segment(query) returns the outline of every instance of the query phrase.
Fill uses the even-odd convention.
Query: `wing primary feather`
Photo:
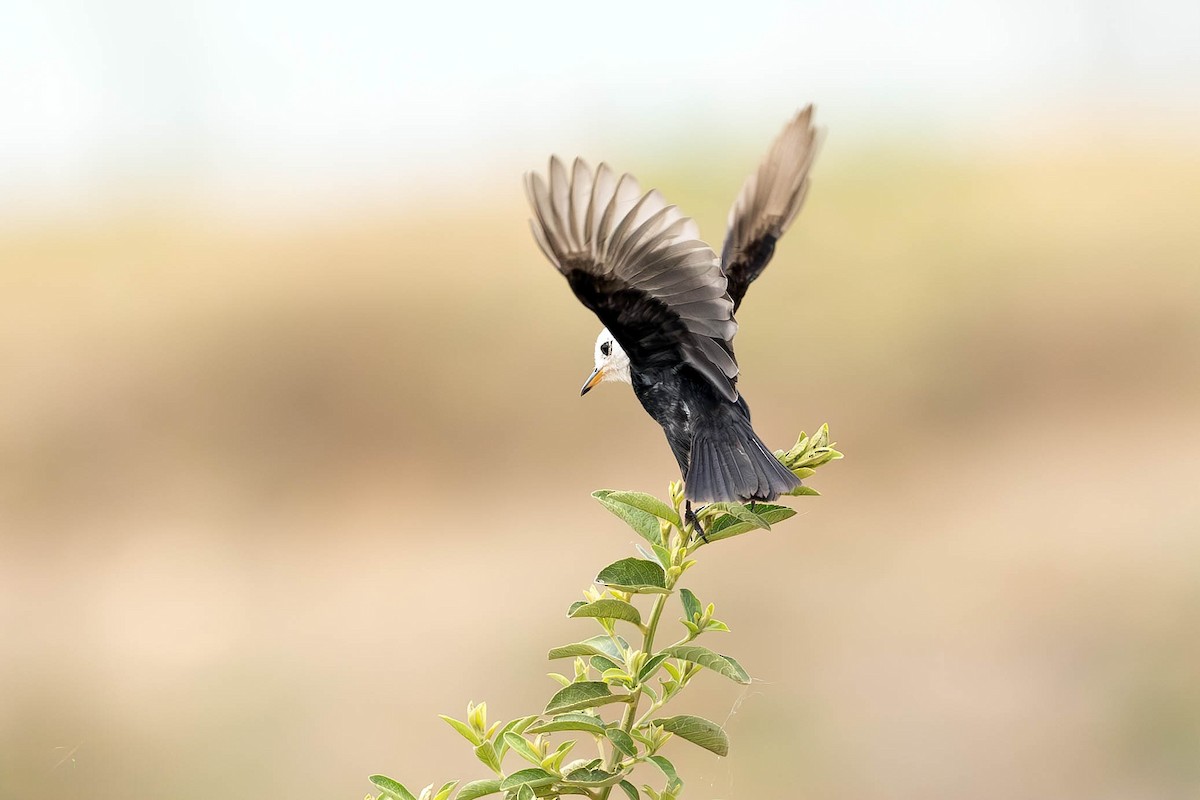
[[[603,211],[603,206],[607,205],[607,200],[603,199],[607,190],[606,186],[611,182],[611,172],[605,163],[600,163],[593,178],[588,208],[587,219],[585,225],[585,239],[589,249],[594,248],[596,228],[600,215]]]
[[[665,206],[650,216],[635,229],[627,235],[615,251],[610,254],[614,261],[620,263],[628,261],[635,261],[636,259],[629,257],[630,251],[638,247],[639,243],[648,235],[652,233],[675,208],[674,206]]]
[[[631,251],[626,257],[630,260],[642,262],[652,253],[673,241],[679,240],[691,221],[688,217],[679,216]],[[673,212],[678,213],[676,206],[669,206],[668,209]]]
[[[539,226],[534,220],[530,220],[530,226],[537,244],[539,248],[549,261],[557,266],[558,261]]]
[[[552,156],[550,161],[549,182],[549,189],[550,207],[555,234],[570,247],[570,241],[568,237],[568,227],[561,213],[566,210],[569,202],[569,187],[565,168],[557,156]]]
[[[550,235],[549,200],[548,191],[540,176],[535,173],[530,173],[527,177],[527,191],[537,220],[536,224],[542,233],[538,244],[545,243],[553,254],[550,259],[555,265],[559,266],[560,256],[551,239]]]
[[[632,226],[641,209],[647,202],[652,197],[652,193],[646,193],[637,202],[631,211],[626,214],[613,232],[611,239],[615,243],[615,249],[610,249],[606,251],[606,255],[613,259],[614,263],[619,263],[618,259],[614,257],[622,244],[627,233]]]
[[[622,188],[631,177],[626,173],[618,178],[611,197],[601,217],[599,229],[596,235],[600,246],[598,254],[602,257],[607,256],[607,243],[610,238],[609,233],[621,194]]]
[[[576,249],[582,250],[585,242],[581,225],[581,217],[586,211],[586,207],[582,205],[584,199],[583,194],[590,197],[591,181],[591,173],[583,159],[577,157],[572,163],[571,182],[569,194],[568,216],[572,241]]]

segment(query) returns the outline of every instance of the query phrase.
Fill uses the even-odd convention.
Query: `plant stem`
[[[641,651],[647,655],[652,654],[653,643],[657,627],[665,607],[669,594],[658,594],[654,602],[646,628]],[[633,693],[632,699],[626,705],[621,724],[621,730],[628,734],[632,730],[637,715],[637,711],[643,692],[640,686]],[[618,760],[618,752],[614,746],[606,770],[611,771],[615,766]],[[598,800],[608,800],[613,787],[609,786],[603,788]]]

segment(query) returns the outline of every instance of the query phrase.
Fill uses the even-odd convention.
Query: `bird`
[[[533,213],[529,223],[539,249],[566,279],[577,298],[597,316],[603,326],[594,346],[594,369],[581,388],[582,396],[602,382],[629,383],[645,411],[662,427],[683,479],[688,518],[699,528],[691,503],[770,501],[797,488],[801,481],[778,460],[752,428],[748,404],[737,388],[739,369],[731,343],[739,327],[734,317],[750,284],[760,276],[772,257],[776,243],[794,221],[808,193],[810,171],[820,140],[810,104],[796,113],[779,134],[755,172],[747,177],[728,215],[727,230],[720,258],[701,238],[696,223],[654,189],[644,193],[632,174],[617,174],[604,162],[594,169],[577,157],[569,167],[552,155],[546,177],[532,171],[525,174],[525,190]]]

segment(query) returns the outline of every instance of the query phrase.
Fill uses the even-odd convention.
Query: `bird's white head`
[[[630,364],[629,357],[606,328],[600,332],[596,342],[594,356],[595,368],[581,389],[581,395],[585,394],[600,382],[620,382],[631,383]]]

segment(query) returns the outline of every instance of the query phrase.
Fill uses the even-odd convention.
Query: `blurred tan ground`
[[[662,491],[675,469],[659,433],[622,386],[578,398],[597,326],[531,244],[516,175],[509,193],[483,196],[466,184],[433,207],[382,209],[336,220],[264,226],[165,209],[7,230],[0,242],[0,797],[359,798],[376,770],[416,783],[480,775],[460,740],[434,716],[485,698],[501,718],[538,707],[552,690],[543,651],[587,630],[561,614],[600,565],[629,554],[633,536],[587,497],[599,486]],[[950,157],[899,149],[825,153],[803,217],[747,300],[737,345],[758,430],[776,447],[827,420],[847,457],[813,481],[825,494],[777,532],[729,542],[696,572],[697,590],[733,628],[725,644],[760,681],[744,692],[710,676],[690,708],[728,722],[735,748],[725,761],[677,747],[692,798],[1169,798],[1200,792],[1200,167],[1195,150],[1138,144],[1075,146],[1069,141]],[[718,243],[726,207],[758,149],[731,158],[623,163],[694,214]]]

